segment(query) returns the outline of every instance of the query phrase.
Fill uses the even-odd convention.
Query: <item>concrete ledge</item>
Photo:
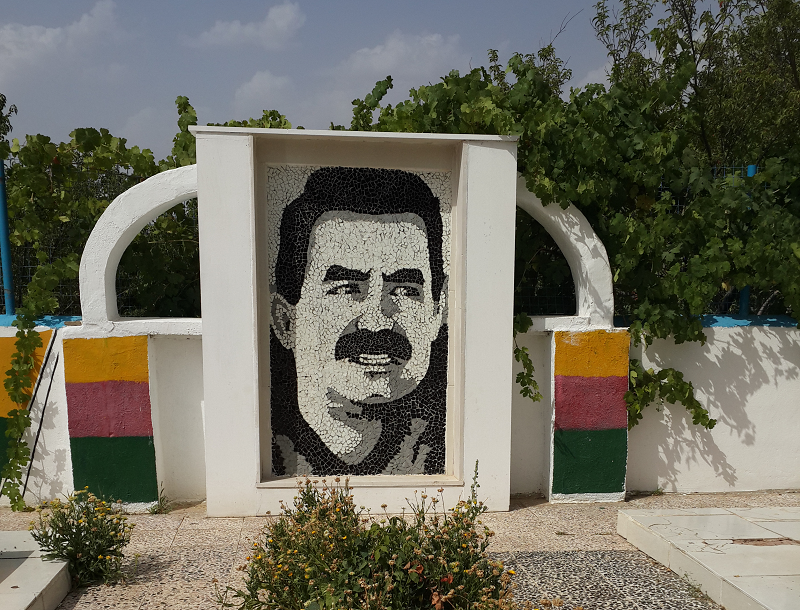
[[[28,532],[12,531],[14,532],[0,532],[0,607],[4,610],[54,610],[61,602],[69,591],[71,583],[66,562],[44,560],[37,544]]]
[[[792,607],[800,597],[800,511],[797,507],[762,509],[687,509],[618,511],[617,532],[642,551],[679,575],[687,578],[711,598],[729,610],[780,610]]]
[[[558,493],[551,494],[549,501],[552,503],[593,503],[622,502],[625,498],[625,491],[620,492],[598,493],[576,493],[572,494]]]

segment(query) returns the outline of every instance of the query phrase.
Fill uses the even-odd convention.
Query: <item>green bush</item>
[[[293,507],[284,506],[281,516],[264,530],[242,570],[246,571],[244,589],[226,589],[233,601],[223,601],[224,606],[245,609],[306,609],[315,610],[348,608],[403,609],[488,608],[510,609],[515,607],[510,590],[510,574],[501,563],[490,560],[486,552],[492,532],[478,520],[487,507],[476,499],[477,481],[473,482],[470,498],[446,512],[440,508],[441,500],[422,494],[410,503],[411,514],[377,518],[355,506],[347,482],[341,487],[338,476],[333,484],[308,480],[299,483]]]
[[[74,492],[65,502],[56,499],[40,508],[38,522],[31,522],[32,536],[46,553],[45,558],[67,560],[74,585],[79,586],[101,580],[107,583],[122,580],[121,564],[124,556],[122,550],[130,541],[133,525],[128,524],[119,504],[113,505],[101,500],[86,489]]]

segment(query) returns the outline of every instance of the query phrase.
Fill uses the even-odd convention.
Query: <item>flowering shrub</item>
[[[228,589],[234,601],[223,602],[225,606],[243,609],[301,609],[318,610],[339,608],[422,609],[442,610],[447,608],[510,609],[515,607],[510,591],[510,577],[501,564],[489,559],[486,552],[492,532],[481,526],[480,516],[487,508],[476,497],[477,480],[472,483],[470,500],[461,501],[450,511],[439,510],[440,499],[423,494],[410,503],[411,515],[374,517],[355,506],[347,482],[341,487],[337,477],[334,485],[308,480],[298,483],[298,493],[291,508],[284,506],[279,520],[265,528],[242,569],[246,571],[244,590]]]
[[[74,583],[78,586],[95,581],[113,582],[122,578],[121,565],[123,557],[122,549],[130,542],[133,525],[128,525],[119,505],[110,505],[85,489],[74,492],[65,502],[55,500],[38,509],[39,513],[38,523],[32,520],[30,528],[33,537],[46,553],[45,558],[66,560]]]

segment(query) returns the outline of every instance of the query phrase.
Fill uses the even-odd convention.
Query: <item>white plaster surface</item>
[[[69,338],[80,338],[85,339],[113,337],[125,337],[146,335],[151,336],[202,336],[202,320],[198,318],[124,318],[119,320],[112,320],[102,325],[91,325],[73,326],[66,329]]]
[[[82,254],[79,273],[82,319],[84,325],[108,327],[108,322],[118,319],[116,291],[116,273],[119,262],[125,250],[138,233],[151,221],[178,203],[194,197],[197,189],[197,170],[195,164],[160,173],[129,189],[116,198],[105,211],[92,230]]]
[[[30,505],[34,505],[41,501],[61,497],[73,490],[71,454],[69,441],[63,361],[62,344],[65,329],[59,329],[55,338],[50,358],[43,372],[43,378],[31,409],[31,426],[24,437],[30,449],[33,450],[36,433],[41,421],[41,432],[33,457],[25,500]],[[0,327],[0,336],[12,336],[17,332],[15,327]],[[45,407],[45,397],[52,377],[53,382]],[[8,505],[8,499],[3,496],[0,500],[0,505]],[[51,329],[44,327],[36,327],[40,333]],[[24,482],[27,473],[22,473]],[[55,360],[58,355],[57,367]]]
[[[660,413],[655,404],[648,407],[641,422],[630,431],[627,488],[633,490],[662,490],[677,492],[789,489],[800,487],[800,454],[797,450],[800,428],[800,330],[793,328],[768,327],[705,328],[708,340],[704,346],[694,342],[676,345],[671,341],[658,340],[644,353],[643,366],[657,368],[674,367],[683,372],[686,379],[693,382],[699,400],[717,420],[716,428],[709,431],[692,424],[690,416],[681,405],[665,404]]]
[[[549,351],[550,345],[549,335],[530,332],[516,336],[517,345],[528,348],[534,366],[535,374],[543,400],[534,402],[519,393],[519,387],[515,382],[512,392],[511,473],[511,494],[542,494],[547,490],[548,478],[550,419],[549,412],[551,404],[550,363]],[[522,365],[514,361],[512,373],[514,379],[522,369]]]
[[[760,520],[740,509],[686,510],[684,515],[674,510],[652,510],[618,511],[618,533],[638,548],[682,576],[686,576],[714,600],[729,610],[748,610],[753,609],[786,610],[795,606],[800,593],[800,539],[796,536],[783,536],[770,529],[771,524],[800,524],[800,516],[796,509],[777,508],[769,509],[771,516],[781,518],[776,521]]]
[[[67,408],[63,360],[63,345],[64,329],[60,329],[55,337],[51,354],[47,365],[44,369],[41,383],[31,408],[31,426],[24,437],[33,452],[36,433],[41,423],[41,433],[35,447],[25,499],[28,504],[34,505],[38,502],[64,496],[73,490],[72,461],[68,429]],[[48,385],[50,390],[48,397]]]
[[[202,342],[199,336],[151,336],[148,341],[148,353],[150,381],[150,394],[158,479],[167,497],[172,500],[201,500],[205,498],[205,451],[201,403],[203,396]]]
[[[259,371],[258,326],[255,287],[257,278],[254,206],[255,201],[253,143],[251,135],[220,136],[197,134],[199,228],[202,310],[203,314],[203,357],[205,420],[206,487],[208,514],[214,516],[253,515],[256,509],[256,484],[260,479],[259,423],[257,409],[260,382]]]
[[[511,426],[513,378],[510,364],[513,359],[513,275],[516,184],[516,145],[484,143],[465,143],[461,181],[466,194],[466,245],[461,254],[465,259],[466,275],[464,301],[464,378],[464,412],[463,465],[466,475],[479,461],[481,492],[491,510],[508,510],[510,493]]]

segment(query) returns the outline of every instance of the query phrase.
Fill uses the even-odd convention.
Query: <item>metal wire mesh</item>
[[[12,268],[15,293],[15,305],[20,305],[28,286],[40,263],[36,256],[36,251],[31,245],[16,246],[12,244],[11,249]],[[59,303],[59,308],[55,315],[80,315],[80,296],[77,278],[73,280],[67,280],[60,282],[53,292]],[[52,262],[55,248],[49,247],[44,250],[48,255],[44,263]],[[5,292],[0,290],[0,311],[5,312]],[[0,268],[0,283],[2,280],[2,272]]]
[[[515,313],[524,312],[531,316],[560,315],[576,315],[576,298],[574,285],[572,281],[560,283],[548,282],[546,278],[541,278],[535,285],[523,288],[515,296]]]
[[[565,258],[552,239],[539,224],[531,219],[537,228],[532,235],[539,262],[540,273],[517,285],[515,293],[515,312],[524,312],[532,316],[551,315],[576,315],[576,298],[574,284]],[[116,168],[95,179],[79,181],[72,186],[72,196],[111,201],[133,184],[132,176],[122,168]],[[17,306],[21,303],[27,287],[40,263],[32,245],[12,246],[12,263]],[[117,278],[118,308],[121,315],[153,315],[135,300],[136,287],[141,280],[134,271],[120,269]],[[749,313],[762,315],[791,314],[791,310],[787,308],[779,291],[751,291]],[[56,315],[80,315],[80,296],[77,278],[60,282],[54,292],[59,304]],[[730,315],[739,314],[739,293],[735,287],[728,290],[720,290],[705,310],[705,314]],[[49,263],[63,254],[66,237],[57,230],[47,238],[47,245],[39,250],[45,255],[44,263]],[[714,178],[745,178],[748,174],[748,165],[713,168]],[[685,209],[689,192],[676,196],[675,213],[682,214]],[[615,288],[618,315],[626,315],[619,306],[627,299]],[[0,290],[0,311],[5,311],[5,294]],[[669,189],[662,182],[659,192]],[[83,161],[77,157],[75,162],[79,164]]]
[[[21,245],[11,245],[11,258],[16,306],[21,306],[29,284],[40,265],[52,263],[75,249],[74,237],[68,235],[63,225],[56,224],[48,234],[41,236],[38,249],[29,243]],[[92,199],[99,201],[111,201],[138,181],[131,169],[118,165],[100,173],[83,171],[85,155],[75,151],[73,164],[79,170],[76,178],[69,187],[69,195],[73,200]],[[52,292],[58,301],[58,309],[52,313],[56,315],[81,315],[79,284],[78,278],[61,281]],[[5,292],[0,290],[0,311],[5,312]],[[0,268],[0,281],[2,281],[2,272]],[[79,244],[81,250],[84,245]]]
[[[525,313],[531,316],[576,315],[576,301],[575,288],[570,269],[566,259],[556,243],[543,227],[524,211],[517,210],[515,274],[514,313]]]

